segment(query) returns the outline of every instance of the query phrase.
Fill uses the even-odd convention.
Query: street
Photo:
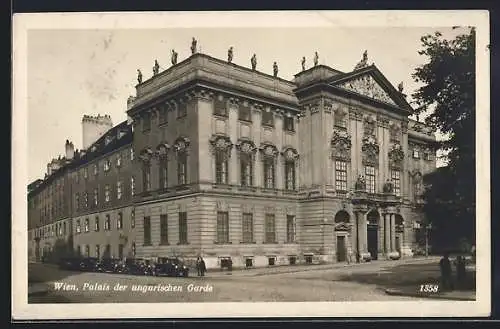
[[[48,294],[41,296],[29,296],[29,303],[90,303],[127,302],[131,303],[152,302],[257,302],[283,301],[288,302],[313,301],[359,301],[416,300],[411,297],[392,296],[385,294],[385,289],[395,285],[416,286],[433,282],[437,269],[437,261],[433,258],[416,261],[384,261],[346,266],[299,266],[283,268],[244,270],[229,272],[209,272],[206,277],[173,278],[85,272],[74,272],[62,271],[53,265],[37,264],[29,264],[29,275],[32,282],[45,282],[52,289]]]

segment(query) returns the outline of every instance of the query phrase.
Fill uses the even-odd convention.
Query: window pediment
[[[210,138],[209,142],[212,148],[212,151],[215,152],[219,151],[221,152],[225,152],[229,154],[233,146],[233,144],[230,139],[229,137],[221,135],[215,135]]]
[[[150,149],[152,148],[144,148],[140,153],[139,158],[144,162],[149,162],[154,154],[154,152]]]
[[[161,158],[163,158],[167,156],[168,152],[170,149],[170,145],[167,143],[162,143],[158,145],[156,149],[156,155],[160,157]]]
[[[247,154],[251,154],[255,153],[257,149],[254,142],[250,140],[241,140],[241,139],[237,142],[236,147],[239,152],[241,152]]]
[[[178,137],[173,145],[175,152],[179,153],[187,151],[188,148],[190,144],[190,140],[186,137]]]
[[[299,156],[298,152],[295,148],[289,147],[285,147],[282,153],[282,155],[286,161],[293,161],[297,160]]]
[[[350,159],[350,152],[352,144],[351,143],[351,138],[347,131],[339,129],[334,129],[333,134],[331,139],[332,157],[346,159]]]
[[[374,165],[378,164],[379,146],[377,142],[373,136],[368,136],[364,138],[363,137],[362,145],[363,159],[363,163],[368,164],[374,164]]]
[[[276,157],[279,153],[277,148],[275,145],[268,143],[266,143],[261,146],[260,150],[263,156],[266,157],[272,158]]]
[[[398,143],[392,145],[391,149],[388,154],[389,159],[390,161],[390,165],[393,167],[399,167],[401,166],[404,159],[404,153],[402,149],[402,146]]]
[[[356,93],[361,95],[378,101],[396,106],[397,105],[389,94],[385,90],[375,79],[371,74],[365,74],[343,82],[337,85],[339,87],[348,91]]]

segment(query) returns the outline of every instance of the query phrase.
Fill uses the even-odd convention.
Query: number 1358
[[[434,293],[438,292],[439,288],[439,286],[434,284],[422,284],[424,285],[420,285],[420,292],[430,292]]]

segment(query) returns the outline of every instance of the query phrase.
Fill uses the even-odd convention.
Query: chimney
[[[66,140],[65,149],[65,155],[66,159],[70,160],[74,158],[74,156],[75,152],[73,143],[68,140]]]

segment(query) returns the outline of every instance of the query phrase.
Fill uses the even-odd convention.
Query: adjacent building
[[[38,239],[32,243],[33,255],[39,255],[41,246],[53,244],[53,240],[42,233],[47,228],[71,221],[72,249],[84,255],[102,257],[139,257],[180,256],[189,261],[202,254],[208,267],[218,267],[226,259],[231,259],[235,267],[267,266],[299,263],[361,261],[410,256],[416,246],[415,231],[422,219],[421,204],[422,176],[436,168],[435,157],[430,145],[435,140],[434,133],[422,123],[409,119],[413,112],[401,87],[396,90],[376,67],[361,61],[352,72],[345,73],[323,65],[318,65],[298,73],[291,82],[199,53],[136,85],[136,96],[127,99],[127,114],[131,119],[107,130],[95,141],[29,193],[29,227]],[[30,203],[53,188],[54,175],[64,181],[67,212],[40,220],[37,211],[46,207]]]

